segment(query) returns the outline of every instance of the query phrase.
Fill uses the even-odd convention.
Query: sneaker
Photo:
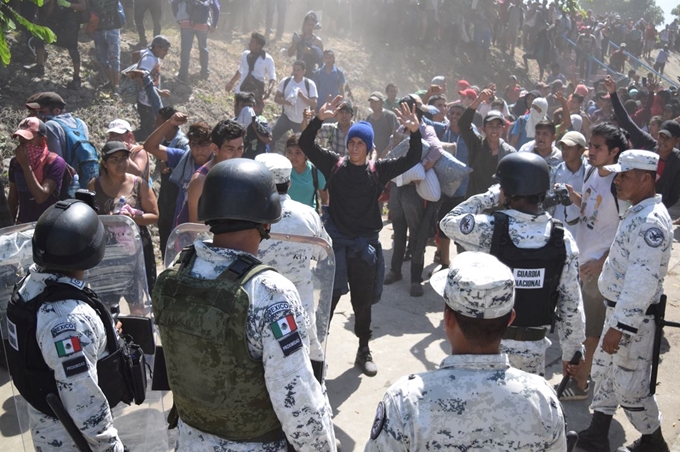
[[[390,271],[386,276],[384,280],[384,285],[389,285],[402,279],[402,275],[393,271]]]
[[[424,294],[424,290],[422,284],[417,282],[413,282],[411,283],[410,292],[410,296],[413,297],[419,297],[423,295]]]
[[[377,375],[377,368],[373,360],[368,346],[364,346],[358,350],[355,362],[355,365],[359,366],[364,374],[371,377]]]
[[[24,66],[24,68],[27,73],[34,74],[39,76],[43,76],[45,73],[45,69],[44,65],[38,64],[37,63],[32,65]]]
[[[567,385],[560,398],[561,401],[573,401],[584,400],[588,398],[589,394],[589,383],[585,389],[580,389],[572,378]],[[557,384],[554,388],[557,389]]]

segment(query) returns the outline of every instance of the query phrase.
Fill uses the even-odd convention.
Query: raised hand
[[[173,115],[168,121],[174,126],[180,126],[184,124],[188,121],[188,117],[185,113],[177,112],[173,114]]]
[[[416,113],[416,106],[415,102],[410,110],[407,103],[402,102],[399,109],[395,107],[394,111],[401,125],[408,129],[412,133],[418,131],[420,126],[420,122]]]
[[[616,92],[616,83],[609,74],[604,80],[604,84],[605,88],[609,94],[612,94]]]
[[[332,95],[329,95],[325,103],[320,107],[317,117],[322,121],[335,116],[344,104],[343,97],[339,95],[331,100]]]

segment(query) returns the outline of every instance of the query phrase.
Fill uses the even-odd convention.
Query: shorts
[[[605,300],[598,287],[598,282],[599,274],[589,279],[581,279],[581,288],[583,300],[586,322],[586,337],[600,337],[603,330],[606,312]]]

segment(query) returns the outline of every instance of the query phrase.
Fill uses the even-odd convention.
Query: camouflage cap
[[[456,312],[467,317],[487,319],[499,318],[511,311],[514,304],[514,279],[512,271],[495,257],[486,253],[474,252],[464,252],[453,259],[448,270],[439,272],[432,276],[430,283],[434,290],[442,296],[449,307]]]
[[[657,168],[659,160],[659,155],[652,151],[640,150],[628,150],[620,154],[620,156],[617,164],[603,166],[605,170],[616,173],[624,172],[636,169],[647,171],[657,171]]]
[[[272,153],[263,153],[265,154],[260,154],[255,157],[255,161],[261,163],[272,173],[275,185],[288,183],[291,177],[292,165],[289,159],[280,154]]]

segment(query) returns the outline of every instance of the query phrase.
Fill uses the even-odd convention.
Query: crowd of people
[[[179,412],[178,450],[253,450],[286,450],[286,440],[299,450],[336,450],[329,405],[323,389],[323,356],[314,333],[314,301],[310,300],[308,271],[291,262],[312,259],[297,251],[278,273],[255,266],[271,231],[321,237],[332,244],[336,262],[330,317],[344,294],[350,294],[358,343],[355,363],[367,377],[379,374],[371,352],[372,306],[382,298],[384,285],[400,284],[404,262],[410,261],[409,296],[424,297],[425,248],[432,240],[437,247],[431,284],[445,300],[445,331],[455,353],[438,370],[395,383],[380,404],[366,450],[417,450],[442,440],[437,429],[447,418],[430,418],[426,411],[461,394],[445,388],[444,378],[462,378],[480,385],[505,411],[476,413],[474,423],[461,421],[459,434],[445,440],[462,449],[495,433],[483,429],[503,420],[516,437],[533,443],[532,450],[565,450],[564,418],[557,396],[543,379],[549,330],[556,328],[562,351],[563,374],[572,378],[558,399],[564,403],[594,396],[592,425],[580,433],[580,447],[588,451],[609,450],[608,429],[618,405],[642,436],[628,451],[668,451],[661,432],[659,406],[648,390],[654,321],[670,254],[673,227],[667,210],[680,200],[680,103],[676,87],[665,87],[653,71],[640,78],[634,66],[625,74],[626,53],[612,53],[616,74],[587,81],[589,56],[606,56],[609,41],[641,57],[650,41],[645,23],[563,12],[554,4],[478,1],[467,5],[474,20],[452,33],[445,27],[446,2],[409,3],[425,24],[416,30],[422,42],[469,39],[486,49],[497,41],[513,47],[521,35],[526,60],[539,61],[540,81],[524,87],[514,75],[505,80],[452,81],[435,74],[421,90],[401,96],[395,82],[379,87],[364,100],[348,101],[351,91],[333,53],[318,35],[319,15],[309,11],[286,51],[294,61],[291,74],[278,80],[273,57],[265,50],[273,22],[267,14],[267,34],[254,32],[225,88],[235,92],[233,114],[211,125],[163,105],[159,63],[170,49],[170,39],[158,33],[124,76],[134,81],[140,128],[134,131],[128,118],[111,118],[104,145],[96,149],[85,122],[67,112],[67,101],[55,92],[36,93],[26,101],[27,114],[12,137],[19,141],[10,164],[8,210],[12,224],[47,221],[78,188],[91,189],[99,215],[126,215],[140,228],[148,287],[157,316],[175,302],[166,289],[178,282],[188,289],[187,306],[207,298],[199,291],[223,290],[240,303],[238,335],[221,342],[202,329],[200,338],[211,344],[194,358],[202,383],[190,382],[181,360],[197,339],[185,340],[182,321],[161,316],[160,327]],[[180,82],[189,83],[189,57],[194,35],[199,41],[201,77],[209,76],[207,37],[221,13],[218,1],[206,2],[206,22],[194,21],[186,2],[172,2],[182,31]],[[157,281],[154,252],[164,253],[172,228],[185,223],[206,223],[214,235],[213,243],[199,240]],[[231,359],[244,365],[219,392],[240,409],[237,420],[225,415],[203,389]],[[528,400],[480,384],[489,372],[501,372],[515,392],[533,392],[551,411],[527,415]],[[389,264],[380,240],[384,207],[394,230]],[[566,39],[576,44],[577,72],[567,78],[558,60],[573,50]],[[660,34],[662,53],[678,45],[676,22]],[[238,431],[250,406],[266,421],[246,432]],[[282,106],[272,127],[263,112],[267,100]],[[85,271],[49,262],[32,273],[38,279],[42,271]],[[155,250],[147,226],[158,224],[161,250]],[[503,450],[523,450],[509,437],[497,438]],[[56,431],[38,442],[69,441]],[[115,88],[120,67],[111,62],[110,81]],[[372,110],[365,118],[357,117],[358,102]],[[231,2],[245,18],[249,2]],[[418,413],[406,402],[415,398],[424,403]],[[121,443],[109,424],[110,443]],[[234,278],[220,277],[235,264]],[[80,372],[56,375],[64,382]],[[160,179],[158,194],[152,187],[156,173]],[[294,413],[305,412],[303,422],[294,421]],[[272,1],[280,16],[285,5]],[[417,387],[436,388],[430,395]],[[58,6],[78,10],[77,3]],[[110,412],[97,422],[110,422]]]

